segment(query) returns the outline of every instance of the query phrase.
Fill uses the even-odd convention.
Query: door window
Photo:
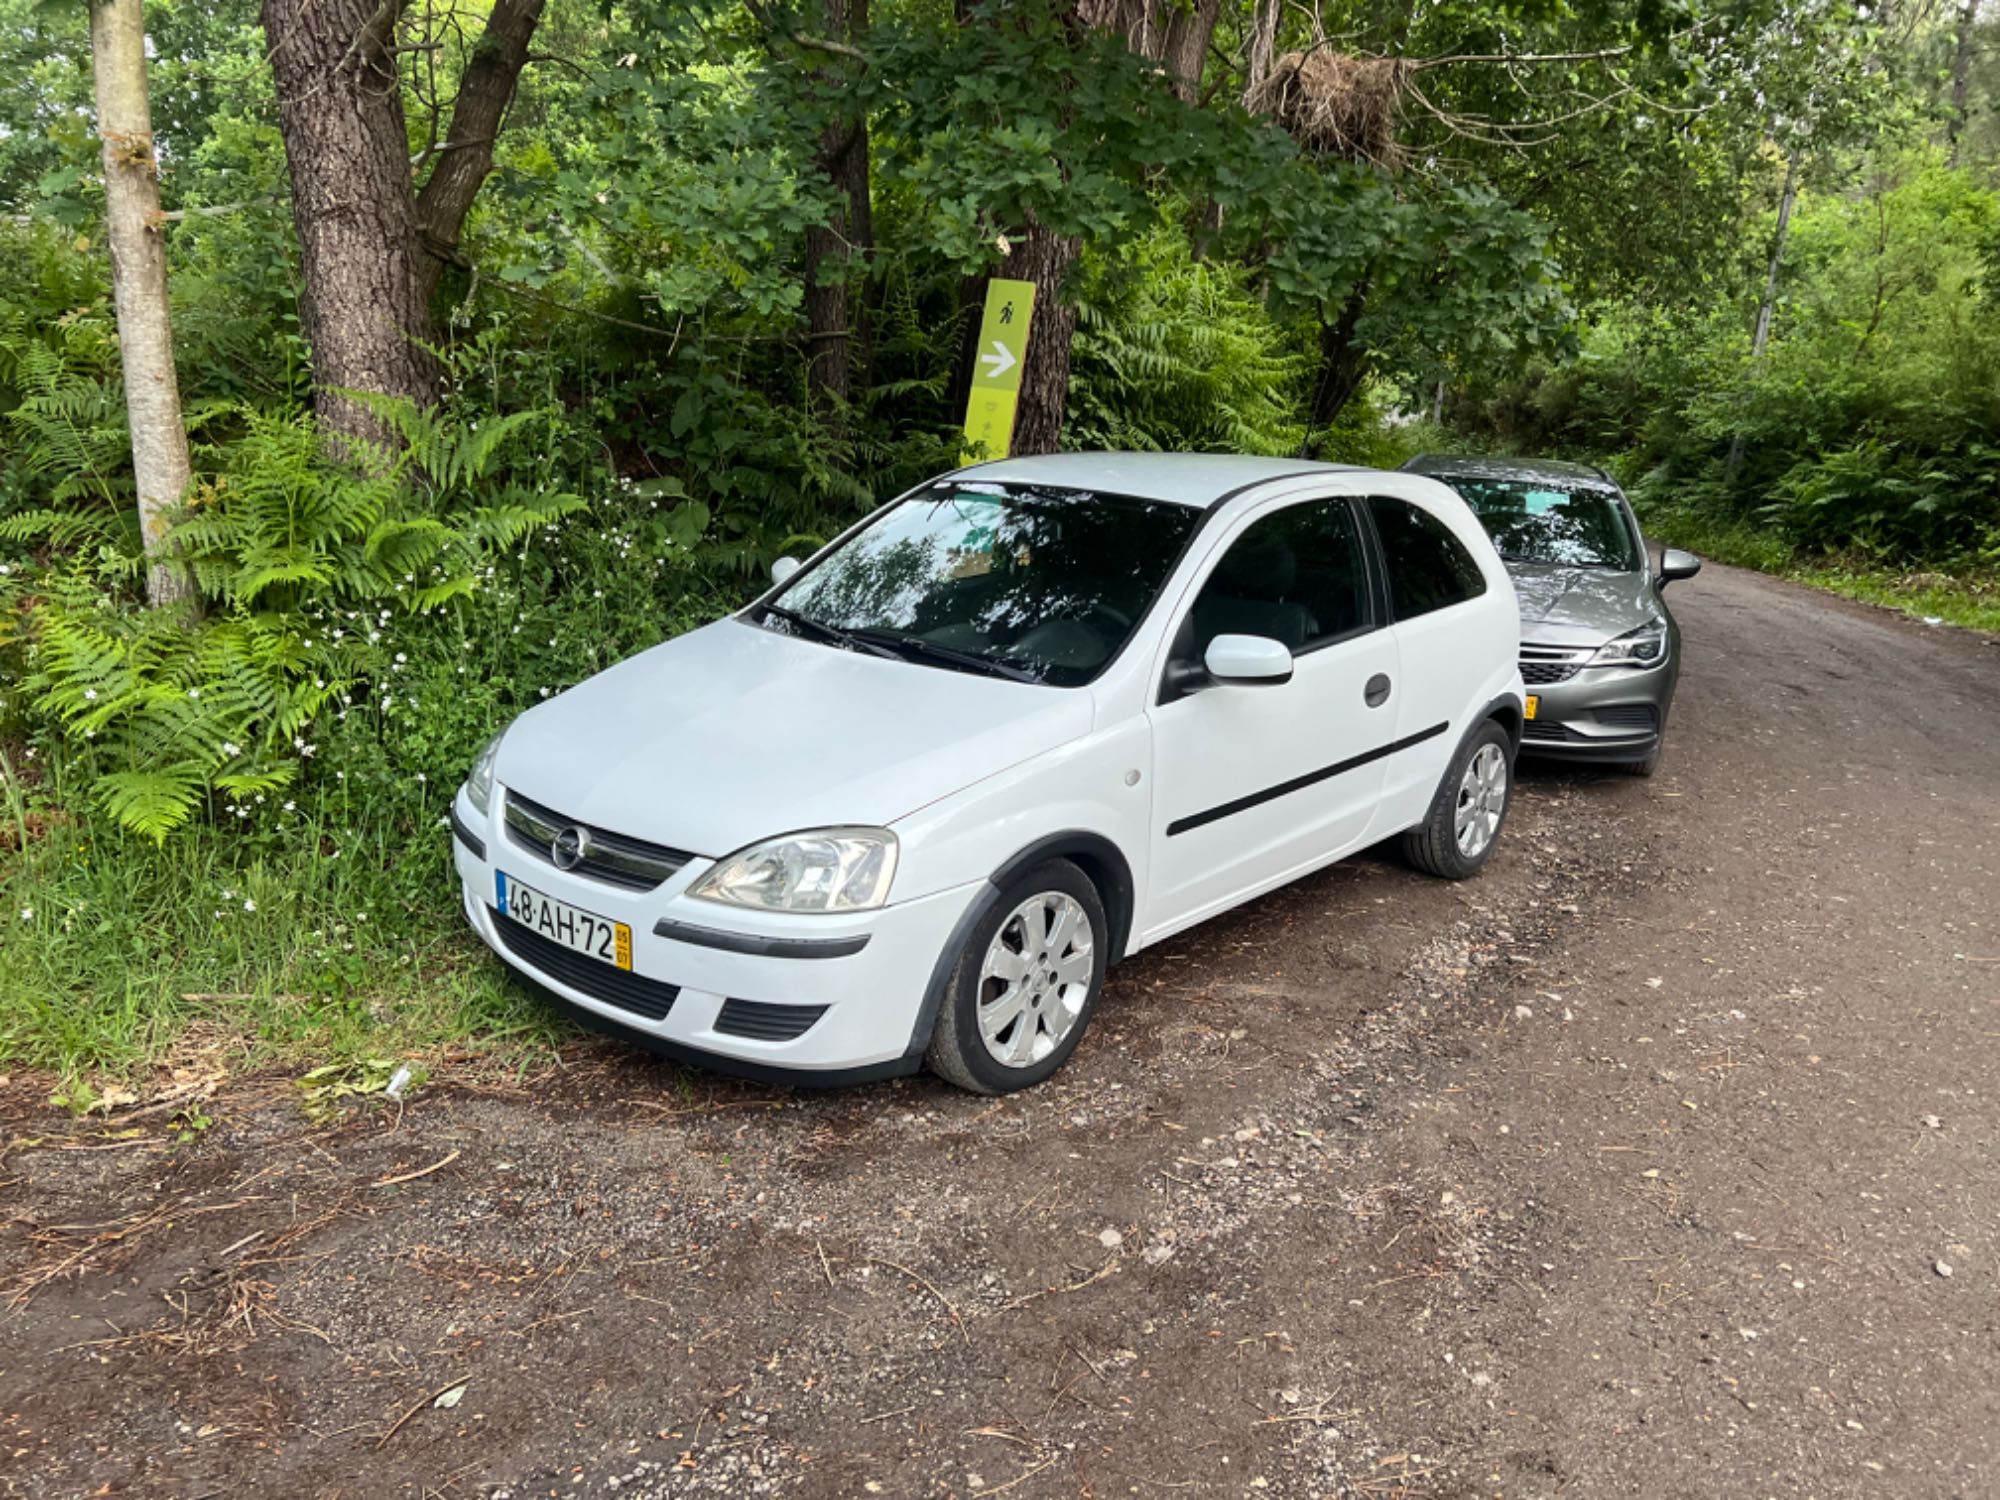
[[[1487,582],[1476,560],[1444,521],[1420,508],[1390,497],[1376,496],[1367,501],[1386,563],[1393,619],[1401,622],[1484,594]]]
[[[1235,540],[1205,582],[1191,610],[1191,658],[1199,661],[1215,636],[1228,633],[1273,637],[1298,654],[1372,626],[1362,551],[1352,511],[1344,498],[1298,504],[1257,520]]]

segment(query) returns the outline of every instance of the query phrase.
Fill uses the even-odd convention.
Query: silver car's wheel
[[[1454,833],[1459,852],[1469,860],[1476,860],[1486,851],[1498,830],[1506,805],[1508,789],[1508,768],[1505,755],[1498,745],[1487,743],[1480,746],[1467,764],[1460,782],[1454,815]]]
[[[1072,895],[1054,890],[1035,894],[1012,909],[993,936],[981,966],[976,1008],[979,1035],[989,1055],[1003,1066],[1016,1069],[1038,1065],[1060,1047],[1078,1023],[1093,986],[1095,935],[1090,916]]]

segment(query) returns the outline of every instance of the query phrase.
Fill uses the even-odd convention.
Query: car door
[[[1345,497],[1304,500],[1253,514],[1236,528],[1182,607],[1151,702],[1155,774],[1147,908],[1141,924],[1151,941],[1350,850],[1363,840],[1382,781],[1381,748],[1393,738],[1397,645],[1381,620],[1359,513]],[[1293,653],[1293,674],[1287,681],[1243,684],[1214,683],[1199,667],[1208,644],[1219,633],[1277,638]]]
[[[1401,497],[1376,495],[1365,501],[1369,519],[1379,544],[1391,621],[1401,666],[1394,737],[1401,748],[1387,762],[1382,792],[1383,818],[1372,831],[1379,838],[1419,821],[1426,811],[1491,666],[1485,653],[1467,649],[1468,606],[1485,595],[1488,581],[1466,544],[1441,517]]]

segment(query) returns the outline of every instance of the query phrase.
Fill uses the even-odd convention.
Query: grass
[[[7,781],[0,808],[0,1068],[27,1067],[55,1074],[71,1101],[85,1104],[106,1081],[131,1076],[198,1036],[227,1067],[308,1066],[402,1056],[434,1060],[444,1050],[538,1050],[568,1034],[568,1028],[500,966],[464,927],[443,829],[381,819],[352,828],[276,810],[268,834],[195,827],[161,847],[65,809],[79,805],[41,785],[31,813],[7,758],[0,759]]]
[[[1855,600],[1886,607],[1915,618],[2000,634],[2000,568],[1976,565],[1962,570],[1915,570],[1886,566],[1861,556],[1801,556],[1780,539],[1738,523],[1726,523],[1690,510],[1649,508],[1642,513],[1648,533],[1716,561],[1757,570]]]

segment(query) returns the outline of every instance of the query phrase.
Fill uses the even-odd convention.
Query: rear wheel
[[[1442,781],[1424,822],[1403,835],[1403,854],[1417,868],[1442,878],[1457,880],[1475,875],[1488,859],[1498,839],[1512,795],[1512,742],[1503,725],[1489,719],[1462,744]]]
[[[931,1070],[959,1086],[978,1093],[1002,1093],[1033,1086],[1057,1071],[1079,1043],[1102,990],[1109,929],[1102,901],[1090,879],[1071,861],[1056,859],[1039,866],[1012,882],[969,934],[949,982],[926,1058]]]

